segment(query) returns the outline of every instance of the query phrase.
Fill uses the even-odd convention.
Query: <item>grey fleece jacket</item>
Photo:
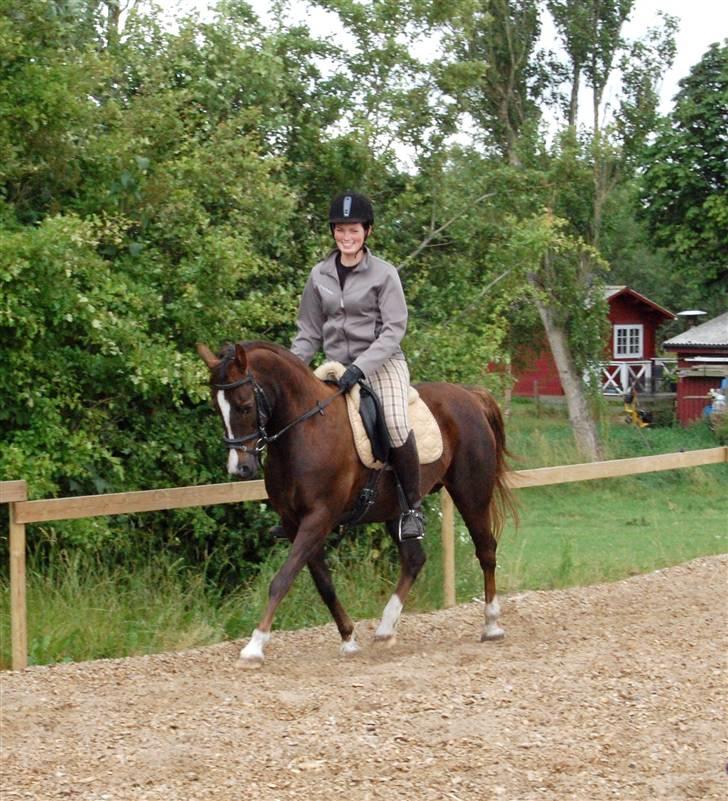
[[[405,333],[408,315],[406,303],[398,273],[394,266],[365,250],[362,260],[347,277],[343,291],[340,286],[336,268],[336,250],[312,269],[302,295],[297,322],[298,331],[291,345],[291,352],[308,364],[322,346],[327,359],[337,361],[347,366],[354,364],[367,376],[375,372],[386,360],[405,357],[399,345]]]

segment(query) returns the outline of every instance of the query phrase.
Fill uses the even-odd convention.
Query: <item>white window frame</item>
[[[643,358],[644,348],[644,324],[628,324],[616,325],[615,323],[613,337],[613,351],[615,359],[639,359]],[[626,347],[624,347],[620,353],[620,334],[623,334]]]

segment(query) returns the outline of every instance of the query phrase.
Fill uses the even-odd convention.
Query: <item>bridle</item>
[[[211,384],[212,388],[218,390],[229,390],[251,383],[255,400],[256,414],[256,432],[240,437],[232,437],[222,436],[226,448],[238,450],[259,457],[268,445],[272,443],[297,424],[318,414],[324,415],[324,409],[337,397],[345,391],[341,389],[324,401],[317,401],[316,405],[286,425],[274,435],[269,435],[265,429],[272,411],[272,406],[269,401],[262,386],[258,383],[249,369],[243,378],[229,383]],[[245,444],[255,440],[255,445],[251,449]]]
[[[263,389],[255,380],[251,372],[247,371],[245,377],[229,383],[211,384],[215,390],[227,390],[250,384],[252,385],[255,400],[256,416],[256,432],[240,437],[232,437],[222,436],[226,448],[239,450],[259,456],[271,440],[266,431],[266,427],[271,409],[270,405]],[[256,440],[253,448],[247,447],[246,443],[253,441]]]

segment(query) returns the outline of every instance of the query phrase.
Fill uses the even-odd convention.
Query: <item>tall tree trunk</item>
[[[604,457],[596,426],[584,390],[583,380],[576,369],[572,358],[566,331],[555,322],[551,310],[540,300],[536,300],[536,305],[543,324],[551,351],[565,395],[569,416],[578,450],[588,461],[599,461]]]
[[[568,116],[568,125],[573,128],[576,127],[578,115],[579,93],[581,74],[581,65],[574,63],[572,71],[572,77]]]
[[[593,161],[593,195],[591,232],[592,236],[592,246],[598,247],[599,236],[601,225],[601,213],[605,198],[603,174],[604,167],[603,160],[606,156],[602,149],[602,140],[599,116],[602,95],[602,91],[596,87],[593,90],[593,122],[592,139]]]

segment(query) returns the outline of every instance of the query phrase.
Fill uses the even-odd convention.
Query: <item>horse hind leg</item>
[[[490,531],[488,526],[487,531],[482,549],[476,543],[476,554],[482,567],[484,578],[484,627],[481,637],[481,642],[502,640],[505,635],[504,629],[500,626],[499,621],[501,610],[497,593],[495,572],[497,567],[496,556],[497,541]]]
[[[400,542],[398,538],[398,520],[392,520],[385,524],[388,532],[398,547],[400,559],[400,574],[396,588],[386,605],[374,636],[374,641],[389,645],[393,645],[396,640],[396,630],[406,598],[416,578],[426,561],[426,555],[419,540],[409,539]]]
[[[502,640],[506,633],[499,623],[501,611],[497,593],[495,572],[497,563],[496,556],[497,540],[492,531],[489,510],[491,499],[483,500],[477,499],[477,492],[469,493],[460,493],[453,487],[448,489],[467,527],[475,547],[475,551],[483,573],[484,581],[484,626],[481,636],[481,642]]]
[[[485,620],[484,629],[481,635],[481,642],[502,640],[505,636],[505,631],[498,622],[501,612],[501,610],[497,594],[494,594],[491,601],[485,603],[485,610],[484,614]]]
[[[490,641],[497,641],[504,638],[505,632],[499,623],[501,609],[497,593],[495,572],[497,564],[496,556],[497,542],[491,531],[487,513],[485,513],[485,522],[479,526],[468,527],[475,546],[476,554],[482,569],[484,578],[484,627],[481,636],[481,642]]]
[[[354,624],[338,599],[329,568],[326,562],[324,549],[322,547],[317,554],[308,561],[308,568],[318,592],[331,614],[336,624],[342,640],[340,650],[343,656],[351,656],[360,652],[360,648],[356,640],[354,632]]]

